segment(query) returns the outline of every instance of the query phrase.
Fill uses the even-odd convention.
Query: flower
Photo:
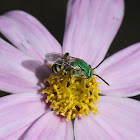
[[[12,11],[0,16],[0,32],[12,43],[10,44],[0,38],[0,90],[1,90],[15,94],[0,98],[0,139],[5,140],[13,140],[17,139],[32,140],[56,139],[67,140],[78,140],[109,139],[140,139],[140,133],[139,129],[140,123],[140,103],[132,99],[126,98],[131,96],[138,95],[140,90],[140,73],[139,75],[140,68],[139,64],[140,50],[140,42],[118,52],[107,59],[95,71],[108,82],[111,86],[107,86],[104,82],[100,81],[102,83],[100,88],[103,94],[108,96],[101,96],[98,102],[98,109],[100,113],[95,115],[91,112],[88,117],[83,116],[79,118],[77,116],[74,123],[74,130],[72,125],[72,121],[65,121],[65,118],[56,114],[55,112],[50,110],[49,105],[44,102],[44,96],[40,92],[45,88],[43,80],[47,77],[51,70],[44,64],[45,54],[51,52],[64,53],[69,52],[72,56],[80,58],[84,60],[94,68],[104,57],[122,21],[124,9],[124,4],[123,0],[76,0],[78,1],[69,0],[66,21],[66,27],[64,36],[63,47],[59,44],[41,24],[32,16],[22,11]]]

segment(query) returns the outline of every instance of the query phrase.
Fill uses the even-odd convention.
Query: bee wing
[[[65,54],[55,53],[47,53],[45,56],[46,60],[54,63],[62,59],[63,59],[64,55]]]
[[[62,60],[63,62],[63,63],[67,65],[73,69],[77,70],[78,71],[82,71],[82,69],[81,68],[77,66],[77,67],[74,66],[70,63],[72,62],[76,59],[80,59],[78,58],[74,58],[76,57],[69,56],[68,61],[65,57],[64,58],[65,54],[57,53],[47,53],[45,56],[46,60],[51,62],[54,63],[58,64],[62,64]]]
[[[69,60],[68,61],[69,63],[73,62],[76,58],[70,56]]]

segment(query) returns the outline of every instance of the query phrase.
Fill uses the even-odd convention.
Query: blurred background
[[[1,15],[8,11],[17,9],[19,10],[23,10],[29,13],[37,18],[51,33],[58,41],[62,44],[64,29],[66,12],[67,0],[0,0],[0,15]],[[110,48],[108,52],[110,55],[128,46],[140,41],[140,10],[139,5],[140,7],[140,1],[138,0],[125,0],[125,16],[122,24],[119,31]],[[140,100],[140,96],[136,96],[135,99]],[[3,93],[0,95],[4,96],[8,93]]]

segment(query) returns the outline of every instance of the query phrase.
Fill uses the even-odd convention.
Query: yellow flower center
[[[62,76],[62,72],[60,72],[56,75],[50,75],[49,78],[48,78],[43,81],[49,85],[42,91],[43,94],[47,94],[47,96],[46,103],[50,103],[50,108],[55,111],[56,111],[56,114],[59,114],[66,117],[66,121],[73,119],[78,116],[79,117],[85,115],[89,116],[89,112],[93,112],[94,114],[98,113],[97,102],[99,100],[99,96],[98,93],[101,93],[99,89],[98,88],[99,83],[96,82],[96,77],[93,76],[89,79],[87,79],[83,77],[79,77],[72,75],[69,72],[65,75],[67,76]]]

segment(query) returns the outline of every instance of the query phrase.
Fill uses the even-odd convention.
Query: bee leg
[[[69,61],[70,58],[69,53],[65,53],[64,58],[65,59],[67,60],[65,61]]]
[[[66,76],[67,72],[64,70],[63,69],[62,75],[65,76]]]

